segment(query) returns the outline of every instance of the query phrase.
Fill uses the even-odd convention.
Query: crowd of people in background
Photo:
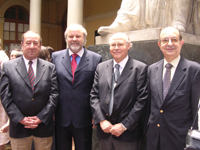
[[[121,32],[113,34],[109,40],[110,52],[112,59],[102,62],[102,56],[85,48],[87,33],[84,27],[78,24],[72,24],[66,28],[64,35],[68,48],[55,52],[53,48],[49,46],[42,46],[42,40],[40,35],[32,31],[28,31],[22,35],[21,50],[15,49],[10,52],[10,60],[3,50],[0,51],[1,80],[0,87],[1,100],[0,107],[0,150],[4,150],[5,144],[11,141],[12,150],[30,149],[41,150],[72,150],[72,138],[76,150],[92,150],[92,132],[94,125],[96,126],[100,150],[137,150],[141,149],[141,138],[146,138],[146,150],[183,150],[186,146],[186,137],[188,129],[190,128],[197,112],[200,94],[200,64],[186,59],[181,56],[181,49],[184,41],[179,30],[173,27],[167,27],[161,30],[158,45],[165,58],[149,66],[137,60],[131,58],[128,53],[132,44],[127,35]],[[194,125],[194,128],[198,128],[197,120]]]

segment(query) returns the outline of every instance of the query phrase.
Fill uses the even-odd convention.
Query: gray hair
[[[114,34],[110,37],[109,41],[109,45],[110,45],[112,40],[117,37],[118,38],[122,38],[123,39],[128,43],[130,43],[130,49],[132,46],[132,44],[130,40],[129,39],[128,35],[124,33],[120,32]]]
[[[83,32],[84,40],[84,46],[86,42],[87,32],[86,30],[82,25],[78,24],[73,23],[75,24],[70,24],[66,29],[64,33],[65,40],[67,41],[67,36],[69,31],[72,30],[79,30],[82,34]]]

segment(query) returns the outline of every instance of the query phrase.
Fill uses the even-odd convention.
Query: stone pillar
[[[29,28],[30,30],[35,32],[41,35],[41,0],[30,0],[30,13]]]
[[[77,23],[82,25],[83,23],[83,0],[68,0],[68,5],[67,20],[67,26],[73,23]]]
[[[1,49],[5,48],[3,46],[3,40],[4,26],[4,22],[5,18],[0,18],[0,39],[1,41],[0,45],[0,49]]]

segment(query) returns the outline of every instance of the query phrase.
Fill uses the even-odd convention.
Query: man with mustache
[[[69,48],[52,54],[52,62],[55,64],[58,78],[59,90],[59,98],[58,105],[55,116],[56,120],[56,141],[57,149],[62,150],[72,150],[72,136],[74,139],[76,150],[90,150],[92,142],[92,116],[90,104],[90,92],[92,87],[96,66],[102,61],[102,57],[100,55],[90,51],[86,50],[84,46],[86,42],[87,31],[79,24],[71,24],[66,30],[64,34],[67,44]]]

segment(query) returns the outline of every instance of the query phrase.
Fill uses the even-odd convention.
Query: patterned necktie
[[[34,62],[30,61],[29,60],[29,65],[28,74],[31,86],[33,94],[34,92],[34,87],[35,79],[34,72],[32,67],[32,63]]]
[[[166,69],[166,70],[163,81],[163,100],[164,100],[168,92],[170,85],[171,80],[170,82],[171,79],[171,71],[172,65],[169,63],[168,63],[165,65]]]
[[[72,54],[71,57],[72,55],[71,67],[73,78],[72,83],[74,83],[74,74],[77,67],[76,57],[79,55],[75,54]]]
[[[115,82],[117,82],[120,76],[120,72],[119,69],[120,65],[118,64],[116,64],[115,67],[116,69],[114,74],[115,74],[114,78],[115,76]]]

